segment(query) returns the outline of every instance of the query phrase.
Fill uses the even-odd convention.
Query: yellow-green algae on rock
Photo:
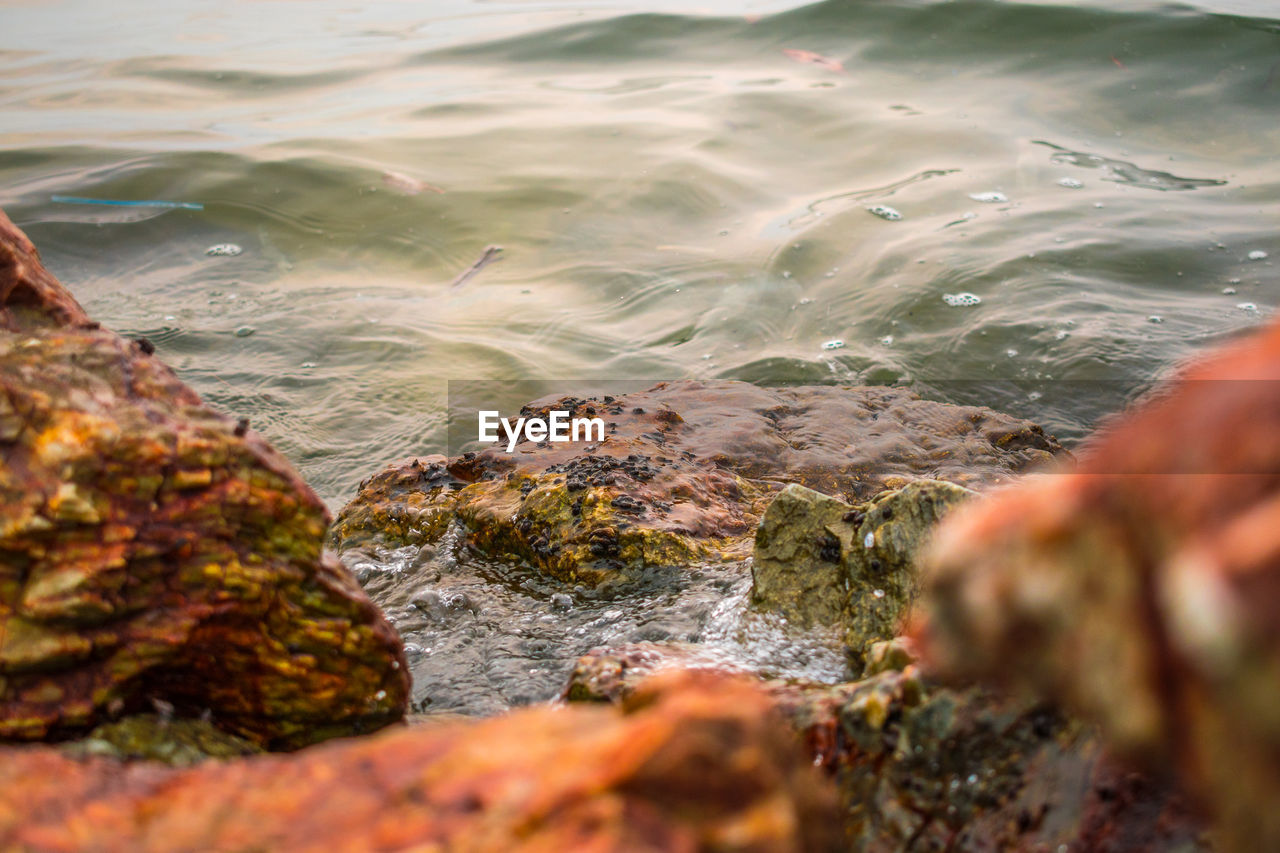
[[[764,514],[756,534],[752,566],[752,607],[777,612],[799,626],[836,625],[843,627],[854,671],[861,672],[869,645],[896,637],[917,594],[920,580],[915,556],[939,519],[973,494],[970,490],[944,481],[924,480],[883,492],[872,500],[852,506],[793,483],[777,495]]]
[[[206,716],[222,729],[261,745],[284,748],[375,728],[403,716],[409,682],[398,636],[337,560],[321,550],[328,512],[287,462],[244,425],[211,410],[141,343],[126,340],[91,323],[75,300],[41,265],[29,241],[0,213],[0,739],[68,737],[159,700],[173,706],[179,716]]]

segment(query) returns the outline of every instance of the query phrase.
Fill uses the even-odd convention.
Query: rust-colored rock
[[[288,756],[264,756],[175,770],[152,764],[122,764],[101,759],[75,761],[47,748],[9,749],[0,757],[0,849],[32,851],[264,850],[619,851],[753,851],[776,853],[840,850],[841,833],[834,791],[812,768],[792,736],[778,722],[767,698],[749,683],[707,674],[678,673],[635,693],[621,711],[605,707],[538,708],[475,723],[441,723],[319,746]]]
[[[908,390],[884,387],[854,388],[829,386],[771,389],[733,381],[661,383],[650,390],[615,397],[544,399],[528,405],[523,413],[541,416],[554,409],[608,421],[610,431],[599,445],[521,443],[511,455],[499,447],[448,459],[407,460],[369,479],[335,522],[333,537],[339,548],[396,547],[435,541],[455,517],[464,524],[468,543],[493,557],[523,559],[566,581],[600,581],[620,569],[652,565],[682,565],[747,555],[754,530],[769,499],[787,483],[797,483],[853,502],[918,479],[940,479],[967,485],[990,483],[1049,459],[1062,449],[1036,425],[982,408],[953,406],[920,399]]]
[[[289,464],[257,435],[210,409],[143,345],[98,328],[42,265],[26,238],[0,212],[0,738],[33,739],[67,736],[160,699],[188,716],[209,713],[220,727],[264,745],[286,747],[378,727],[402,716],[409,688],[399,638],[337,560],[321,552],[328,512]]]
[[[1118,748],[1155,764],[1174,768],[1215,814],[1226,849],[1251,850],[1280,848],[1280,689],[1280,362],[1280,324],[1225,348],[1183,371],[1176,380],[1100,436],[1082,455],[1076,473],[1044,476],[961,510],[936,535],[931,574],[929,624],[921,633],[935,668],[950,675],[1023,685],[1059,699],[1100,722]]]

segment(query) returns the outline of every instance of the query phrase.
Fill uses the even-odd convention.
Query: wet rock
[[[100,756],[124,760],[142,760],[158,762],[177,767],[191,765],[210,758],[231,758],[255,754],[263,751],[251,742],[222,731],[205,719],[175,719],[166,714],[139,714],[98,726],[83,739],[69,743],[64,749],[66,754],[79,757]]]
[[[524,408],[522,415],[544,417],[552,409],[568,411],[571,417],[603,416],[612,429],[600,444],[521,442],[510,455],[498,446],[450,459],[409,460],[371,477],[335,523],[332,542],[341,549],[374,545],[387,549],[438,540],[454,517],[463,525],[467,544],[492,557],[526,561],[565,581],[593,583],[631,568],[737,558],[749,553],[752,533],[769,502],[785,483],[797,483],[846,501],[861,501],[918,479],[940,479],[963,485],[990,484],[1050,458],[1062,449],[1033,424],[980,408],[949,405],[923,400],[905,389],[828,387],[769,389],[732,381],[662,383],[647,391],[610,398],[540,400]]]
[[[923,679],[915,666],[906,663],[902,671],[890,669],[856,682],[832,685],[792,680],[761,682],[778,711],[804,742],[812,761],[835,779],[840,795],[848,849],[863,851],[926,850],[1056,850],[1065,844],[1069,850],[1207,850],[1202,825],[1186,801],[1167,784],[1130,771],[1107,755],[1094,731],[1043,703],[1011,700],[981,689],[945,687]],[[564,695],[572,701],[627,703],[656,674],[683,667],[714,668],[716,663],[697,647],[640,643],[594,652],[579,660]]]
[[[895,637],[918,591],[917,553],[939,519],[973,493],[946,481],[918,481],[899,489],[884,492],[871,501],[852,506],[794,484],[781,491],[765,512],[756,536],[753,563],[752,606],[757,609],[778,611],[799,626],[844,624],[854,672],[861,672],[868,646]]]
[[[635,693],[621,709],[601,707],[538,708],[475,723],[439,723],[325,745],[291,755],[208,763],[182,770],[96,759],[77,761],[48,748],[7,749],[0,761],[0,848],[39,851],[82,849],[90,839],[96,851],[157,849],[216,850],[537,850],[824,851],[841,849],[836,799],[829,783],[815,772],[764,696],[748,683],[706,674],[676,674]]]
[[[1074,473],[1037,478],[973,504],[941,526],[932,549],[928,623],[920,632],[931,665],[950,676],[1018,685],[1062,701],[1100,723],[1117,748],[1154,766],[1174,769],[1215,815],[1225,848],[1241,851],[1280,847],[1280,813],[1273,808],[1280,786],[1280,600],[1280,365],[1280,324],[1225,348],[1191,367],[1091,443]]]
[[[328,512],[288,463],[256,435],[210,409],[147,349],[96,326],[42,265],[28,240],[0,213],[0,737],[25,740],[76,735],[99,723],[164,701],[188,718],[209,714],[219,727],[262,745],[286,747],[381,726],[402,716],[409,688],[398,637],[337,560],[320,549]]]

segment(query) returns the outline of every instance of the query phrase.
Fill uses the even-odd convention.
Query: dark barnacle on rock
[[[644,504],[640,501],[628,495],[620,495],[612,499],[611,506],[622,511],[639,514],[643,514],[646,510]]]

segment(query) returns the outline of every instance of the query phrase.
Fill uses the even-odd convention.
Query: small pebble
[[[864,547],[868,549],[874,547],[875,541],[874,532],[868,532],[864,539]]]
[[[246,325],[238,327],[234,330],[234,335],[237,337],[247,337],[255,333],[255,328]]]
[[[243,250],[239,245],[231,243],[224,243],[211,246],[204,251],[207,256],[236,256],[241,254]]]

